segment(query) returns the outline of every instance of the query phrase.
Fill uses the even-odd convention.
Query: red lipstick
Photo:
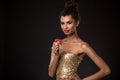
[[[67,33],[71,30],[64,30],[65,33]]]

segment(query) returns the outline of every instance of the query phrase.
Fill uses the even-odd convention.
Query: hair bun
[[[78,10],[78,4],[76,0],[68,0],[65,4],[65,8],[68,9],[74,9]]]
[[[60,19],[61,17],[62,16],[71,15],[74,20],[76,21],[80,21],[80,17],[79,8],[79,4],[78,0],[68,0],[67,3],[66,1],[63,9],[60,13]]]

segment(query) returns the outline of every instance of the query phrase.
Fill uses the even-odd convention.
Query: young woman
[[[110,74],[110,69],[109,67],[100,56],[98,56],[91,46],[86,42],[81,39],[78,35],[76,29],[79,26],[80,22],[80,17],[78,7],[78,3],[72,0],[65,2],[65,8],[61,11],[60,15],[61,29],[62,29],[64,33],[67,37],[63,39],[56,39],[53,43],[51,54],[51,58],[49,66],[48,73],[50,77],[53,77],[56,72],[56,79],[59,80],[97,80],[109,74]],[[98,66],[100,70],[97,72],[93,74],[82,79],[78,76],[77,71],[79,65],[84,55],[85,55],[89,56],[92,61]]]

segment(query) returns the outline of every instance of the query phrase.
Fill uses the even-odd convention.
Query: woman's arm
[[[56,71],[57,66],[59,57],[56,55],[52,57],[54,58],[53,61],[50,63],[48,71],[48,75],[51,77],[53,77]]]
[[[94,50],[86,43],[85,42],[82,46],[83,50],[90,58],[100,69],[99,71],[94,74],[87,77],[81,80],[97,80],[109,74],[111,73],[109,72],[111,72],[109,67],[100,56],[98,56]]]
[[[58,53],[58,47],[54,42],[52,48],[51,52],[52,50],[51,55],[51,59],[49,65],[48,71],[48,75],[51,77],[53,77],[56,71],[57,66],[59,58],[59,55],[57,55]]]

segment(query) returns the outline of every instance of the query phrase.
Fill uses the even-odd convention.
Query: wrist
[[[54,55],[54,58],[59,58],[59,55]]]

